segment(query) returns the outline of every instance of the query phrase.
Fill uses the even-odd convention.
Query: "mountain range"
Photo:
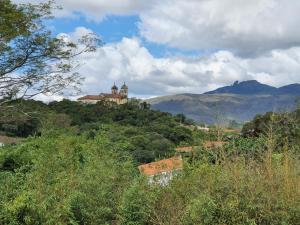
[[[278,88],[263,84],[255,80],[239,82],[237,81],[232,85],[219,88],[213,91],[207,92],[203,94],[188,94],[190,93],[158,97],[146,100],[151,104],[152,108],[174,114],[182,113],[198,122],[209,124],[217,123],[226,123],[231,120],[234,120],[240,123],[243,123],[252,119],[255,115],[265,113],[271,111],[290,111],[296,108],[296,102],[300,97],[300,84],[292,84]]]
[[[300,95],[300,84],[292,84],[278,88],[268,85],[257,82],[259,81],[254,80],[250,80],[248,81],[240,82],[236,81],[233,85],[229,86],[222,87],[217,89],[216,90],[204,93],[205,94],[230,94],[251,95]]]

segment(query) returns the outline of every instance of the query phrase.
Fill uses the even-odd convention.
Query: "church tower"
[[[128,96],[128,87],[125,83],[125,81],[120,90],[120,94],[126,97]]]
[[[118,88],[115,84],[115,82],[113,86],[111,89],[111,93],[114,94],[118,94]]]

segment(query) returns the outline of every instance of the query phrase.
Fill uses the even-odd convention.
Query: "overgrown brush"
[[[214,224],[225,224],[229,225],[244,224],[275,224],[300,224],[300,165],[299,160],[294,158],[287,151],[284,155],[273,155],[271,161],[271,166],[267,159],[264,163],[253,161],[247,163],[242,158],[238,158],[234,161],[230,160],[221,164],[198,164],[185,169],[183,173],[174,180],[170,186],[164,188],[156,187],[152,187],[149,196],[154,199],[151,213],[149,216],[150,224],[159,224],[163,225],[180,224],[192,225],[205,224],[209,225]],[[155,192],[155,198],[151,192]]]

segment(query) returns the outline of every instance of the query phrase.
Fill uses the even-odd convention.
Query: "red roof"
[[[85,96],[84,96],[80,98],[77,99],[79,100],[103,100],[104,99],[103,96],[97,95],[87,95]]]
[[[17,138],[5,136],[0,136],[0,143],[7,144],[15,144],[19,142],[19,139]]]
[[[126,98],[126,96],[119,94],[108,94],[105,93],[101,94],[103,97],[108,98],[120,98],[121,99]]]
[[[165,172],[169,172],[175,170],[184,168],[183,167],[182,157],[173,157],[172,158],[166,159],[159,161],[142,165],[141,165],[138,167],[140,172],[146,175],[154,175],[159,174]]]
[[[175,150],[178,152],[189,152],[193,151],[194,147],[195,146],[187,146],[183,147],[177,147]]]
[[[241,132],[241,130],[235,129],[225,129],[224,132],[227,133],[233,133],[240,134]]]
[[[213,148],[224,147],[222,146],[226,144],[229,142],[215,141],[205,141],[204,143],[204,147],[207,148]]]
[[[87,95],[77,99],[80,100],[96,100],[100,101],[101,100],[105,100],[107,98],[116,98],[121,99],[126,98],[125,96],[118,94],[110,94],[102,93],[104,94],[96,95]]]

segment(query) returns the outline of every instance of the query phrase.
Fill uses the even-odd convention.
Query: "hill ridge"
[[[232,120],[236,120],[238,122],[245,122],[251,120],[256,114],[263,114],[270,111],[290,111],[296,108],[296,102],[300,96],[300,84],[292,84],[277,88],[252,80],[250,81],[236,82],[232,85],[217,89],[215,91],[207,92],[203,94],[197,94],[189,93],[164,96],[148,99],[147,102],[151,104],[153,109],[168,112],[174,114],[182,113],[196,121],[208,124],[212,124],[217,122],[217,117],[221,116],[224,122]]]
[[[279,88],[264,84],[261,83],[256,80],[250,80],[246,81],[242,81],[242,82],[237,81],[232,84],[233,85],[222,87],[212,91],[206,92],[203,94],[226,94],[224,93],[230,94],[253,95],[261,94],[280,95],[299,95],[300,97],[300,84],[296,83],[291,84],[280,87]]]

